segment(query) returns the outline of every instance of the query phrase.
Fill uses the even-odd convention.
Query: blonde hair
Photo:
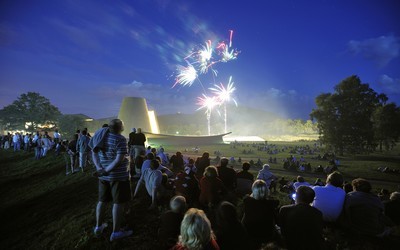
[[[203,249],[206,244],[214,237],[211,228],[211,224],[209,220],[205,214],[203,210],[201,210],[194,208],[190,208],[186,213],[182,221],[180,231],[180,235],[179,240],[180,244],[190,250],[199,250]]]
[[[269,192],[269,190],[264,180],[257,180],[253,183],[252,188],[252,192],[251,197],[252,197],[257,200],[267,199]]]

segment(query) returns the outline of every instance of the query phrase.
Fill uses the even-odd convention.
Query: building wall
[[[125,97],[122,102],[118,117],[120,119],[124,122],[125,128],[122,134],[128,138],[130,131],[131,133],[132,128],[141,128],[143,132],[151,132],[151,129],[146,100],[144,98],[134,97]]]

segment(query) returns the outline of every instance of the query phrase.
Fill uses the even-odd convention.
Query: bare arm
[[[99,171],[103,169],[103,166],[101,166],[100,159],[98,153],[99,152],[96,152],[92,151],[92,155],[93,163],[95,164],[97,172],[98,171]]]
[[[143,172],[139,180],[136,185],[135,191],[133,197],[137,197],[136,196],[140,187],[143,182]]]

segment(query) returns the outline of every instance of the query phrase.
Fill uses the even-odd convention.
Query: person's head
[[[396,191],[397,192],[392,192],[390,196],[390,200],[394,201],[395,200],[400,200],[400,192]]]
[[[153,170],[155,170],[159,168],[160,164],[158,160],[154,159],[152,161],[151,159],[150,168]]]
[[[297,188],[296,193],[296,204],[301,204],[299,203],[308,204],[312,203],[315,197],[315,193],[313,189],[311,187],[305,186],[301,186]]]
[[[143,132],[142,131],[142,129],[141,128],[137,128],[136,132],[139,133]]]
[[[132,128],[131,131],[131,132],[136,133],[136,128]]]
[[[55,129],[55,132],[58,133],[58,129]]]
[[[110,121],[109,126],[110,132],[114,134],[120,134],[124,129],[124,125],[122,120],[118,119],[114,119]]]
[[[270,168],[269,164],[264,164],[263,166],[263,170],[269,170]]]
[[[103,124],[102,127],[103,128],[109,127],[109,125],[107,124]]]
[[[252,193],[251,195],[254,199],[259,200],[266,199],[268,196],[268,188],[266,182],[263,180],[257,180],[253,183],[252,188]]]
[[[220,166],[223,167],[227,167],[227,166],[229,162],[229,160],[227,158],[223,157],[220,161]]]
[[[351,183],[345,183],[343,186],[343,188],[346,194],[354,190],[353,189],[353,188]]]
[[[226,225],[226,226],[233,225],[231,224],[238,221],[237,216],[236,208],[232,203],[225,201],[224,201],[219,205],[217,213],[217,220],[219,225],[221,226]]]
[[[354,179],[352,182],[353,191],[357,191],[366,193],[370,193],[370,192],[372,188],[371,183],[366,180],[362,178],[356,178],[358,179]]]
[[[334,171],[334,172],[328,175],[327,178],[327,183],[328,183],[336,187],[342,187],[343,183],[343,177],[341,173],[337,171]]]
[[[162,147],[160,147],[159,151],[163,153],[164,152],[164,148]]]
[[[209,157],[209,152],[205,151],[202,156],[202,158],[204,158],[208,159]]]
[[[195,162],[194,159],[190,158],[189,159],[188,164],[192,166],[196,163]]]
[[[87,130],[83,130],[82,133],[82,135],[87,135]]]
[[[177,151],[176,154],[177,157],[182,157],[182,153],[179,151]]]
[[[245,162],[242,164],[242,170],[244,171],[248,171],[249,170],[251,165],[249,164],[251,163]]]
[[[217,168],[214,166],[210,166],[206,167],[206,168],[204,172],[204,176],[210,178],[216,178],[218,175]]]
[[[156,148],[152,148],[151,151],[154,155],[156,155],[157,149]]]
[[[211,224],[209,220],[205,214],[203,210],[201,210],[194,208],[190,208],[186,213],[182,221],[180,231],[180,235],[179,239],[182,246],[188,249],[204,249],[205,245],[209,243],[212,238]]]
[[[303,177],[301,176],[297,176],[297,182],[304,182],[305,181]]]
[[[151,152],[147,154],[146,157],[148,160],[153,160],[155,157],[154,153]]]
[[[185,197],[181,196],[175,196],[171,198],[170,203],[170,207],[172,211],[176,213],[183,214],[186,212],[187,206]]]

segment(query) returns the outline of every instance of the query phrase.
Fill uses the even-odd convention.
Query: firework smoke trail
[[[207,119],[208,131],[208,135],[211,135],[211,128],[210,121],[211,115],[213,108],[219,104],[218,100],[217,100],[216,96],[213,96],[211,97],[204,94],[202,96],[197,98],[197,105],[201,106],[197,109],[199,110],[202,109],[206,109],[205,114],[206,112]]]
[[[230,38],[229,47],[232,47],[232,42],[233,34],[233,30],[229,30],[230,34]]]
[[[227,110],[226,103],[230,101],[232,99],[237,107],[237,103],[235,99],[231,97],[231,96],[236,89],[236,87],[234,87],[234,82],[232,82],[232,76],[230,76],[229,81],[226,87],[221,83],[220,85],[213,85],[216,87],[212,88],[209,88],[215,95],[220,105],[224,104],[224,130],[226,134],[227,132]]]

